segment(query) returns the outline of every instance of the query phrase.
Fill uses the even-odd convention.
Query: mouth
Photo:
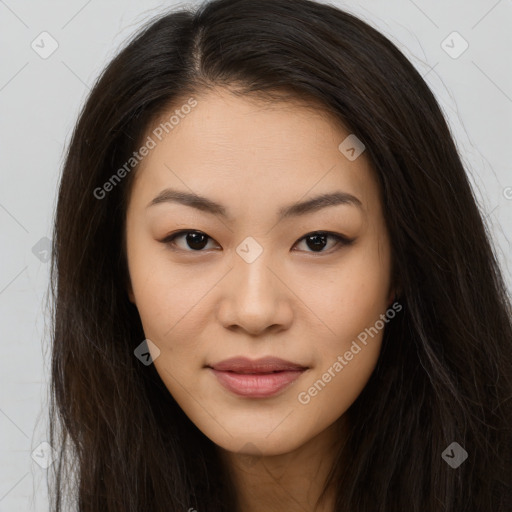
[[[266,357],[255,360],[252,360],[241,356],[228,359],[222,361],[208,366],[213,369],[219,371],[229,371],[241,374],[268,374],[277,372],[305,370],[307,367],[300,364],[274,357]]]
[[[253,398],[264,398],[272,396],[285,389],[301,376],[309,368],[299,364],[277,358],[268,357],[256,360],[250,360],[244,357],[236,357],[207,366],[223,387],[236,395]]]

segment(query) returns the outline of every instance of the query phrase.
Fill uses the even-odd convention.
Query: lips
[[[207,366],[221,385],[229,391],[239,396],[250,398],[266,398],[277,394],[289,386],[303,374],[308,368],[299,364],[277,358],[269,357],[256,360],[251,360],[244,357],[236,357]]]
[[[208,366],[218,371],[225,371],[243,374],[262,374],[286,371],[295,371],[304,370],[308,367],[278,358],[272,357],[267,357],[255,360],[251,360],[244,357],[234,357]]]

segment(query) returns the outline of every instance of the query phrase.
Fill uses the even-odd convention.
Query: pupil
[[[312,235],[307,238],[307,240],[308,246],[312,249],[320,249],[320,250],[324,248],[326,244],[326,235],[322,235],[316,234],[317,235]],[[312,242],[313,240],[313,243],[309,243]]]
[[[188,233],[186,238],[187,240],[187,244],[188,244],[190,248],[195,249],[199,249],[197,250],[204,248],[206,245],[206,240],[207,238],[205,234],[199,233]],[[202,241],[199,239],[203,239]]]

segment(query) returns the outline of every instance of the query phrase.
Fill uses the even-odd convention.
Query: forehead
[[[148,201],[164,188],[172,186],[218,199],[223,203],[232,202],[234,192],[238,194],[237,201],[248,210],[252,201],[283,204],[312,195],[340,190],[358,196],[363,203],[375,202],[378,191],[369,161],[364,152],[356,160],[350,161],[339,149],[340,144],[351,134],[341,123],[317,104],[303,101],[272,101],[252,96],[237,96],[225,90],[218,89],[195,97],[196,105],[170,120],[187,98],[177,102],[150,126],[146,135],[154,140],[155,146],[141,162],[136,172],[133,194]]]

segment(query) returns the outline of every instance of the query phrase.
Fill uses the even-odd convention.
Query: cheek
[[[212,305],[208,293],[218,280],[218,275],[198,271],[197,267],[172,265],[166,255],[158,249],[153,253],[140,251],[139,255],[134,251],[130,264],[130,274],[136,305],[146,337],[156,344],[160,351],[160,355],[155,361],[156,370],[167,369],[180,373],[198,365],[197,358],[200,353],[201,334],[207,321],[207,314]],[[165,374],[161,374],[164,380]]]
[[[347,255],[342,264],[328,270],[326,275],[317,275],[316,283],[322,283],[321,286],[303,290],[302,294],[306,297],[308,306],[315,315],[321,319],[326,336],[326,350],[330,351],[339,349],[348,344],[367,328],[373,325],[386,310],[388,303],[390,279],[390,260],[386,252],[379,255],[376,247],[361,247]]]
[[[311,416],[322,417],[324,421],[330,421],[344,413],[357,398],[370,378],[379,357],[385,327],[390,320],[384,316],[387,322],[382,320],[382,315],[386,314],[390,279],[389,275],[390,261],[387,253],[379,252],[376,247],[369,247],[355,252],[345,262],[344,266],[336,271],[336,279],[331,280],[327,293],[331,300],[326,300],[326,294],[318,296],[317,307],[324,312],[319,314],[328,328],[322,342],[317,347],[317,365],[311,379],[299,390],[298,401],[309,409]]]
[[[361,393],[369,379],[379,358],[384,330],[391,320],[385,316],[387,307],[388,285],[387,265],[377,267],[377,261],[371,260],[375,267],[370,270],[369,262],[362,258],[338,273],[340,279],[333,283],[330,295],[336,302],[335,306],[324,310],[324,323],[329,329],[324,336],[319,336],[319,343],[317,347],[317,363],[311,376],[297,392],[297,400],[308,412],[309,416],[314,424],[318,422],[328,423],[334,421],[348,409]],[[322,302],[326,302],[324,294]],[[321,308],[321,300],[317,305]]]
[[[187,288],[186,272],[176,266],[170,265],[163,245],[147,235],[139,234],[135,228],[132,238],[128,237],[128,265],[132,290],[137,308],[147,337],[162,340],[165,335],[186,312],[188,302],[193,300],[193,287],[189,280]]]
[[[133,264],[130,269],[130,275],[137,308],[147,336],[151,339],[151,337],[160,338],[166,325],[169,330],[171,320],[170,313],[174,311],[173,296],[169,282],[173,278],[160,270],[158,262],[149,265],[149,260],[138,260],[134,259]]]
[[[297,400],[299,409],[305,414],[304,419],[312,424],[308,427],[314,430],[320,429],[332,423],[345,413],[356,400],[366,385],[375,367],[380,350],[381,340],[381,335],[377,335],[372,341],[365,346],[358,342],[359,348],[355,349],[360,351],[354,354],[350,351],[350,347],[355,348],[350,343],[346,350],[342,350],[325,359],[322,365],[317,368],[317,372],[297,391]],[[352,353],[350,361],[346,357],[347,351]]]

